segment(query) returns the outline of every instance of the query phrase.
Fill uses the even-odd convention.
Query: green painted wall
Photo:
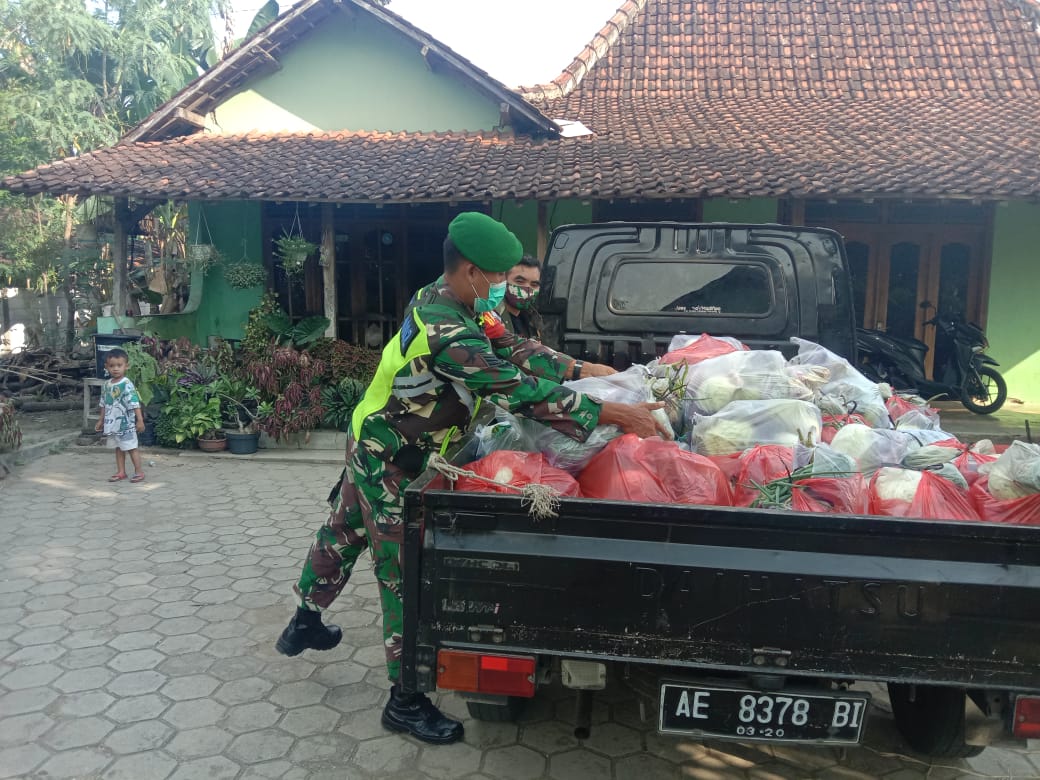
[[[778,207],[778,201],[774,199],[752,199],[732,201],[728,199],[708,199],[703,202],[702,206],[703,222],[762,223],[777,223]]]
[[[537,255],[537,220],[538,208],[536,201],[504,201],[493,203],[491,214],[508,226],[520,240],[526,254]],[[593,212],[591,203],[574,200],[552,202],[547,205],[546,210],[549,232],[562,225],[571,224],[584,224],[592,222]]]
[[[222,266],[217,265],[207,273],[204,287],[205,291],[195,317],[195,342],[206,345],[211,334],[233,339],[242,339],[249,310],[256,306],[262,296],[263,288],[259,287],[244,290],[231,287],[224,279]],[[227,202],[223,203],[207,203],[202,206],[214,244],[223,256],[223,263],[249,262],[262,266],[261,228],[261,204],[257,202]],[[192,207],[192,226],[197,223],[199,205]]]
[[[431,131],[492,129],[499,123],[499,104],[477,92],[457,75],[447,71],[432,73],[416,43],[364,14],[336,13],[280,59],[281,69],[260,78],[216,109],[216,128],[222,132],[344,130]]]
[[[1019,202],[998,206],[995,213],[994,237],[988,310],[987,335],[991,345],[990,353],[1001,365],[999,369],[1007,380],[1009,396],[1031,403],[1040,403],[1040,339],[1035,328],[1037,304],[1038,274],[1037,248],[1040,244],[1040,204]]]

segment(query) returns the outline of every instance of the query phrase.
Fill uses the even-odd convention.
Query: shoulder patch
[[[401,328],[400,337],[400,346],[402,357],[406,354],[411,344],[417,336],[419,332],[419,327],[415,321],[413,313],[409,312]]]

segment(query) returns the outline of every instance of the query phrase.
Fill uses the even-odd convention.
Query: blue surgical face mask
[[[482,272],[482,274],[489,285],[489,291],[487,297],[483,297],[477,296],[474,301],[474,311],[478,314],[494,311],[502,304],[505,296],[507,284],[504,280],[498,283],[491,283]],[[474,291],[476,295],[475,286]]]

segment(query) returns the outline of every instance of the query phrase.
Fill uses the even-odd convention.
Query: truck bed
[[[740,508],[656,505],[564,498],[558,519],[536,522],[515,496],[452,492],[440,477],[428,475],[414,483],[407,495],[406,564],[406,635],[418,638],[405,648],[405,675],[414,674],[420,690],[432,688],[432,653],[441,646],[495,648],[499,650],[753,672],[774,672],[833,679],[894,681],[1040,692],[1040,527],[812,514]]]

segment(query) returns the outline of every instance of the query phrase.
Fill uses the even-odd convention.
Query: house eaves
[[[202,129],[199,122],[226,100],[244,88],[256,77],[280,69],[279,57],[332,13],[365,13],[413,41],[431,69],[455,73],[481,94],[497,103],[510,125],[519,132],[543,137],[559,137],[560,127],[521,96],[448,47],[394,13],[364,0],[305,0],[257,33],[123,136],[119,144],[159,140],[195,133]]]

